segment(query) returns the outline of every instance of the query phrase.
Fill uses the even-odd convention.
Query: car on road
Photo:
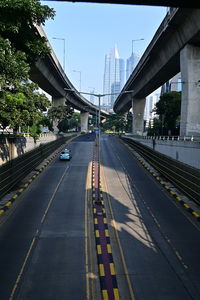
[[[59,157],[60,160],[70,160],[72,158],[71,151],[72,150],[67,149],[63,149],[60,154]]]

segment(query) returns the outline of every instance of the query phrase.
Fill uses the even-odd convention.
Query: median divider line
[[[96,247],[97,260],[99,272],[99,276],[101,292],[103,300],[118,300],[120,299],[117,281],[112,252],[108,227],[105,208],[104,203],[103,195],[101,187],[100,178],[98,178],[99,173],[98,170],[99,166],[98,153],[94,147],[94,156],[92,166],[92,194],[93,214],[94,228]]]

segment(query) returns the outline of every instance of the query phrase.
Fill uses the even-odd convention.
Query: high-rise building
[[[146,101],[144,113],[144,119],[146,122],[146,127],[150,127],[150,123],[156,115],[156,113],[152,110],[154,109],[156,104],[159,100],[160,96],[160,88],[158,89],[148,96],[146,97]]]
[[[103,93],[106,94],[111,94],[113,95],[108,95],[104,97],[103,98],[103,106],[112,109],[113,105],[114,102],[121,90],[124,84],[124,60],[120,59],[117,47],[116,45],[110,52],[109,54],[106,54],[105,59],[104,75],[103,88]]]
[[[165,94],[163,93],[168,93],[172,91],[176,91],[178,92],[182,91],[182,85],[181,76],[181,72],[180,72],[177,74],[172,78],[162,85],[161,90],[161,95]]]
[[[135,68],[140,59],[140,56],[139,55],[132,52],[131,56],[127,59],[126,64],[126,80],[128,80],[128,79]]]

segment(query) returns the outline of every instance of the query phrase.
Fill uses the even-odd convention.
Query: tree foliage
[[[155,111],[158,116],[159,114],[159,118],[163,123],[164,127],[171,129],[175,128],[176,126],[177,119],[180,115],[181,103],[181,92],[171,91],[173,92],[163,94],[160,98],[160,101],[156,103],[156,107]]]
[[[40,94],[37,90],[37,86],[32,83],[27,83],[19,85],[16,91],[4,90],[0,91],[0,127],[4,130],[8,126],[16,130],[19,126],[23,127],[24,126],[31,126],[35,123],[40,123],[43,118],[43,112],[50,106],[50,102],[44,94]]]
[[[39,0],[0,0],[0,128],[4,129],[8,126],[11,128],[16,130],[19,126],[29,126],[38,125],[41,121],[43,117],[42,112],[46,110],[50,103],[46,96],[40,93],[37,85],[29,82],[29,70],[30,72],[31,63],[50,52],[46,43],[46,39],[40,37],[35,30],[34,24],[44,24],[46,19],[54,17],[54,11],[45,5],[41,5]]]
[[[32,62],[38,59],[38,58],[47,54],[49,50],[44,37],[42,38],[35,33],[35,24],[40,25],[40,24],[44,25],[46,20],[50,18],[53,18],[55,14],[54,10],[46,5],[41,5],[40,0],[0,0],[0,36],[5,39],[9,39],[13,48],[17,50],[20,50],[26,54],[29,62]]]
[[[51,121],[52,123],[56,121],[58,124],[57,126],[60,132],[61,131],[65,132],[67,131],[69,127],[68,120],[69,119],[72,117],[73,113],[73,108],[67,105],[61,105],[57,106],[52,106],[48,111],[48,117]]]
[[[126,129],[127,121],[124,114],[122,113],[114,113],[109,117],[103,125],[104,130],[108,130],[116,132],[124,131]]]
[[[172,91],[172,92],[167,93],[163,94],[160,98],[160,101],[156,103],[156,106],[154,110],[155,112],[159,117],[159,121],[156,122],[156,130],[157,132],[160,125],[160,134],[162,134],[164,128],[164,131],[168,131],[175,132],[177,127],[178,127],[178,123],[180,118],[181,102],[181,92]]]

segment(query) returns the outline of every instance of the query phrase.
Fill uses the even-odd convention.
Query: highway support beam
[[[200,136],[200,47],[198,47],[187,44],[180,52],[180,65],[182,81],[182,90],[181,111],[180,132],[180,136]]]
[[[83,132],[87,133],[88,131],[88,123],[89,113],[87,112],[81,112],[81,132]]]
[[[142,135],[143,131],[144,131],[144,122],[143,118],[144,116],[144,112],[146,100],[146,98],[141,99],[137,99],[133,98],[132,101],[132,110],[133,114],[132,123],[132,134],[136,135]]]
[[[56,106],[63,105],[64,107],[66,100],[66,98],[64,97],[52,97],[52,106]],[[58,126],[58,121],[56,120],[54,120],[53,123],[54,132],[55,134],[59,132],[59,130],[57,126]]]

